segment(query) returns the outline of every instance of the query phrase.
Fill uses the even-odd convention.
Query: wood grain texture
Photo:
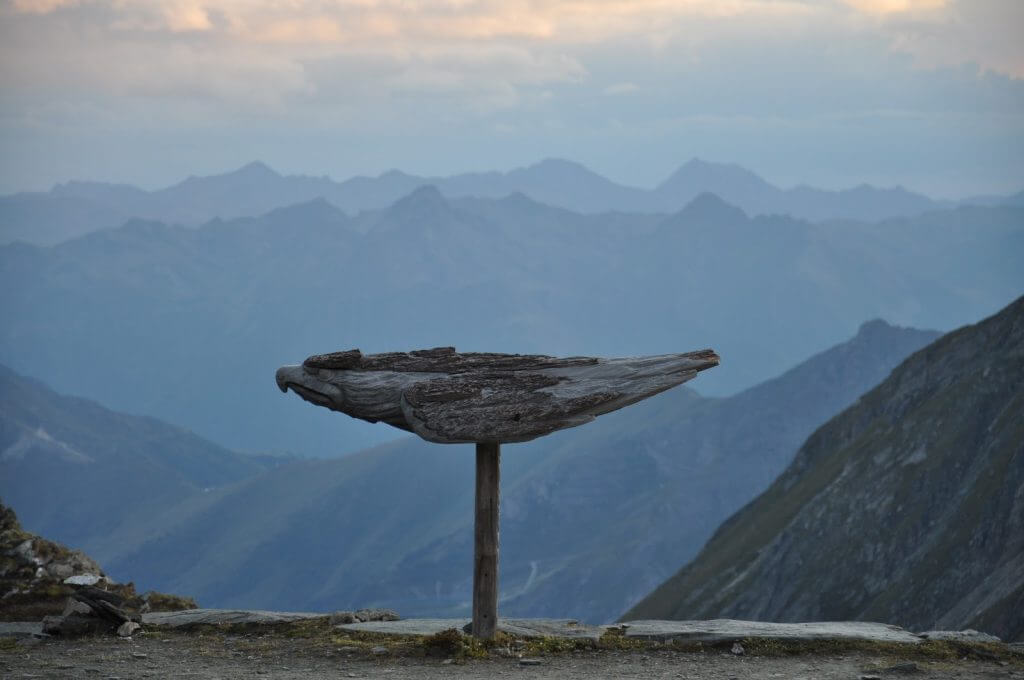
[[[370,355],[354,350],[310,356],[302,365],[281,367],[277,372],[277,383],[282,392],[291,389],[307,401],[371,422],[384,422],[437,443],[522,442],[586,422],[692,379],[698,372],[719,364],[719,358],[712,350],[634,358],[552,357],[548,356],[483,353],[459,353],[451,347]]]
[[[482,639],[493,639],[497,623],[499,530],[500,443],[481,443],[476,445],[475,527],[472,632],[475,637]]]

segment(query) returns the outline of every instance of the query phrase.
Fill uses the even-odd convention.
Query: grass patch
[[[200,652],[217,655],[238,652],[260,658],[282,657],[294,654],[334,655],[340,652],[355,657],[371,657],[373,647],[386,647],[390,657],[449,658],[458,661],[477,659],[559,655],[586,652],[592,653],[619,652],[728,653],[734,641],[712,644],[680,639],[663,641],[628,638],[623,629],[609,628],[599,639],[546,637],[522,638],[498,632],[493,640],[479,640],[453,628],[430,635],[397,636],[371,632],[341,630],[331,625],[326,617],[274,625],[258,624],[204,625],[184,630],[152,630],[158,636],[191,638]],[[963,659],[1007,662],[1015,668],[1024,668],[1024,658],[1005,645],[937,640],[926,640],[917,644],[848,639],[794,640],[752,637],[741,640],[746,656],[773,657],[809,656],[831,657],[848,654],[871,655],[886,667],[910,661],[954,663]]]

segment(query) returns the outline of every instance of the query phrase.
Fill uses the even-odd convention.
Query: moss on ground
[[[454,628],[431,635],[398,636],[367,632],[346,631],[331,626],[327,617],[270,626],[265,624],[197,625],[188,630],[152,629],[152,634],[167,637],[178,636],[193,639],[200,654],[222,655],[227,648],[246,655],[267,658],[286,655],[300,650],[304,653],[330,655],[341,653],[353,656],[372,657],[374,648],[385,647],[389,657],[429,657],[453,659],[457,663],[464,660],[529,656],[550,656],[587,652],[596,654],[633,651],[687,653],[729,653],[733,643],[709,644],[684,640],[654,641],[626,637],[621,629],[609,629],[600,639],[544,637],[526,638],[500,633],[492,640],[478,640]],[[769,638],[746,638],[741,641],[746,656],[763,657],[817,656],[830,657],[849,654],[862,654],[875,657],[880,668],[909,662],[951,663],[964,659],[1006,662],[1016,668],[1024,669],[1024,657],[1003,644],[927,640],[918,644],[881,642],[849,639],[792,641]]]

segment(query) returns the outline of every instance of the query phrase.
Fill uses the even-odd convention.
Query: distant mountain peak
[[[392,168],[382,173],[378,177],[378,179],[385,180],[406,179],[414,176],[397,169]]]
[[[432,184],[424,184],[415,189],[399,202],[406,201],[424,201],[445,203],[445,199],[436,185]]]
[[[768,184],[765,180],[754,172],[737,164],[711,162],[695,157],[682,165],[662,183],[661,187],[669,186],[685,182],[706,182],[712,180],[725,180],[751,182],[759,184]]]
[[[299,219],[308,221],[313,220],[320,222],[325,221],[346,219],[344,212],[321,196],[309,200],[276,208],[265,215],[266,218],[275,219]]]
[[[232,173],[227,174],[240,175],[255,177],[266,177],[277,178],[282,176],[260,160],[256,160],[248,163]]]
[[[857,333],[858,336],[874,334],[897,328],[881,318],[876,318],[863,322],[860,326]]]
[[[427,184],[418,187],[410,193],[396,201],[386,212],[396,216],[422,217],[428,214],[448,213],[451,209],[447,201],[435,185]]]
[[[579,170],[588,170],[585,166],[578,162],[556,157],[547,157],[529,166],[531,168],[561,168]]]
[[[677,213],[677,217],[685,221],[695,221],[716,223],[730,223],[746,221],[748,217],[744,211],[728,203],[714,193],[708,192],[703,192],[687,204],[682,210]]]

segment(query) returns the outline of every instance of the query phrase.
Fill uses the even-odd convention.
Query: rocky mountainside
[[[728,399],[705,398],[686,388],[676,389],[580,428],[561,432],[528,444],[504,446],[502,478],[501,608],[507,616],[575,617],[592,622],[609,622],[690,558],[724,518],[769,485],[810,432],[882,379],[905,356],[935,339],[937,333],[895,328],[877,320],[864,325],[856,337],[813,358],[773,380]],[[146,587],[192,593],[210,606],[321,610],[369,606],[393,608],[406,616],[463,615],[471,598],[473,447],[431,445],[413,438],[335,460],[298,462],[209,493],[164,516],[172,521],[154,523],[148,534],[107,542],[98,554],[115,574],[139,575]]]
[[[859,619],[892,622],[918,631],[931,628],[975,628],[1009,639],[1024,640],[1024,298],[1020,298],[995,316],[952,332],[905,360],[887,380],[815,432],[801,448],[793,462],[768,490],[724,523],[696,558],[627,613],[623,619],[669,618],[692,619],[725,617],[779,621]]]
[[[166,508],[256,474],[275,464],[274,460],[245,456],[225,449],[184,430],[150,418],[113,412],[89,400],[57,394],[38,381],[20,376],[0,365],[0,497],[17,510],[26,526],[55,540],[87,547],[95,555],[105,541],[123,540],[130,526],[141,533]]]

